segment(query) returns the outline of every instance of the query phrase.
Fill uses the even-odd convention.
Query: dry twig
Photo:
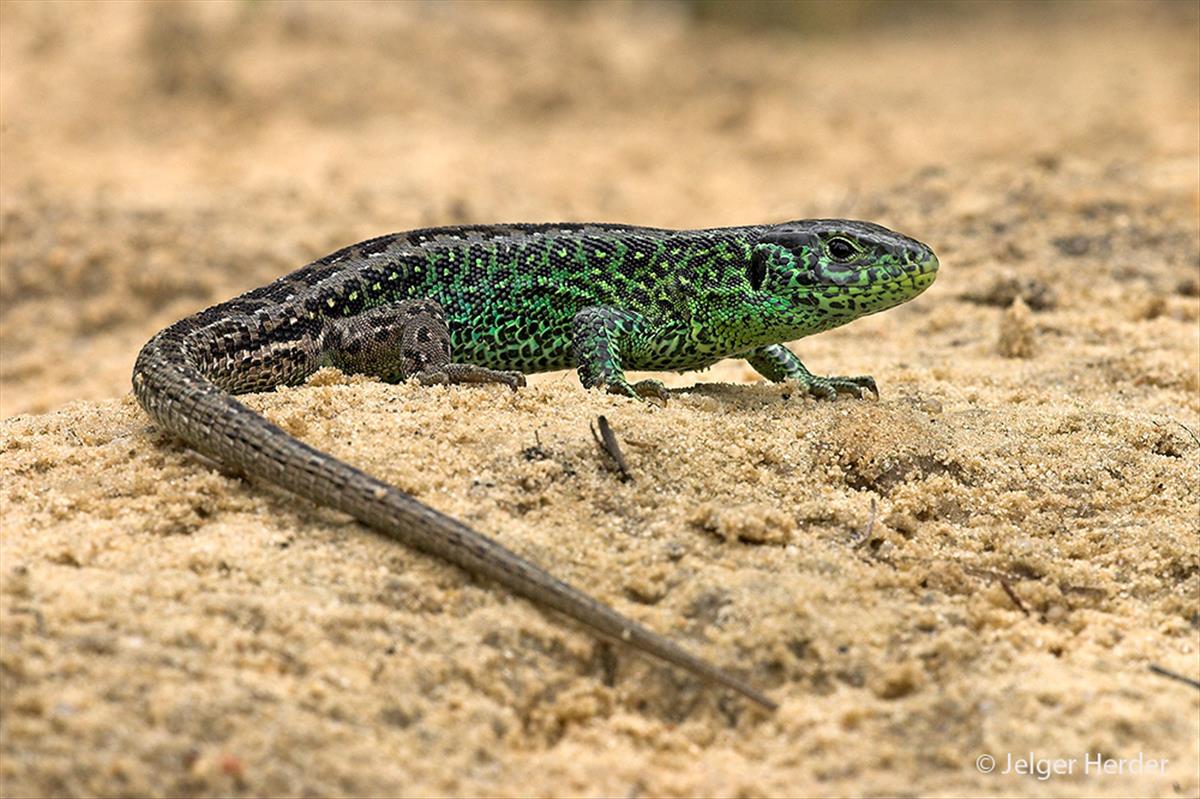
[[[612,430],[605,416],[600,415],[597,420],[600,433],[597,433],[596,425],[588,424],[594,439],[599,447],[613,460],[616,465],[622,481],[629,481],[633,479],[630,473],[628,465],[621,451],[615,435]]]

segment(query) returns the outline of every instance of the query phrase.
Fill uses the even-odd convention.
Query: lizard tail
[[[140,352],[133,371],[133,390],[141,406],[158,425],[181,438],[189,446],[246,475],[264,479],[298,495],[349,514],[366,525],[405,544],[446,560],[474,574],[488,577],[514,593],[558,611],[601,636],[611,638],[718,685],[730,688],[771,711],[777,704],[739,678],[695,656],[660,635],[622,615],[453,518],[430,508],[403,492],[295,438],[233,398],[228,391],[240,389],[220,385],[203,366],[204,343],[189,337],[185,320],[158,333]]]

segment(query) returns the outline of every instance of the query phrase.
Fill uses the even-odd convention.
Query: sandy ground
[[[1200,691],[1150,671],[1151,665],[1197,679],[1200,644],[1200,26],[1194,4],[1073,5],[1022,18],[1020,8],[952,8],[878,23],[875,6],[850,6],[801,31],[698,22],[678,5],[0,4],[0,633],[0,792],[4,795],[898,795],[1200,796]],[[814,371],[875,374],[883,400],[822,404],[757,380],[741,361],[668,380],[678,390],[664,409],[582,391],[572,374],[545,375],[525,390],[394,387],[323,371],[305,386],[246,399],[290,431],[449,512],[765,689],[783,705],[773,716],[588,636],[490,586],[290,496],[222,472],[153,429],[127,392],[135,351],[157,328],[347,243],[389,230],[460,221],[599,219],[686,228],[821,215],[868,217],[930,242],[944,265],[935,286],[911,304],[794,345]],[[621,438],[634,480],[618,480],[587,428],[603,413]],[[999,773],[1030,754],[1063,774]],[[1095,756],[1126,761],[1122,773],[1096,773]],[[995,774],[976,768],[981,754],[998,759]]]

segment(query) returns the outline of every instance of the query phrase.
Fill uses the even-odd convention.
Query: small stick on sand
[[[1193,679],[1169,670],[1155,664],[1150,664],[1149,669],[1152,673],[1182,682],[1200,690],[1200,680]]]
[[[1006,579],[1000,579],[999,583],[1006,594],[1017,608],[1026,616],[1030,616],[1030,612],[1023,603],[1009,584]]]
[[[599,447],[615,462],[622,481],[632,481],[632,477],[615,435],[609,425],[605,416],[600,415],[597,420],[600,434],[597,434],[596,426],[589,424],[593,437]]]
[[[1182,423],[1176,420],[1171,420],[1182,428],[1187,431],[1194,441],[1200,446],[1200,437],[1196,436],[1198,435],[1188,427]]]

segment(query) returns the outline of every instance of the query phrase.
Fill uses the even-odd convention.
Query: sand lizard
[[[154,336],[139,353],[133,373],[134,392],[149,416],[188,445],[227,466],[348,514],[376,530],[494,581],[537,604],[557,610],[588,628],[737,692],[770,709],[776,704],[746,681],[706,661],[574,588],[464,524],[419,502],[405,493],[291,436],[230,396],[296,384],[326,364],[396,382],[412,377],[424,383],[493,382],[524,386],[523,374],[575,367],[584,386],[635,397],[667,397],[661,382],[628,383],[624,369],[681,371],[706,367],[726,357],[742,357],[770,381],[795,381],[818,399],[878,390],[872,377],[816,377],[782,344],[902,303],[925,290],[935,279],[939,261],[926,245],[873,224],[840,220],[809,220],[761,226],[679,231],[606,224],[545,224],[433,228],[382,236],[341,249],[273,282],[177,322]]]

